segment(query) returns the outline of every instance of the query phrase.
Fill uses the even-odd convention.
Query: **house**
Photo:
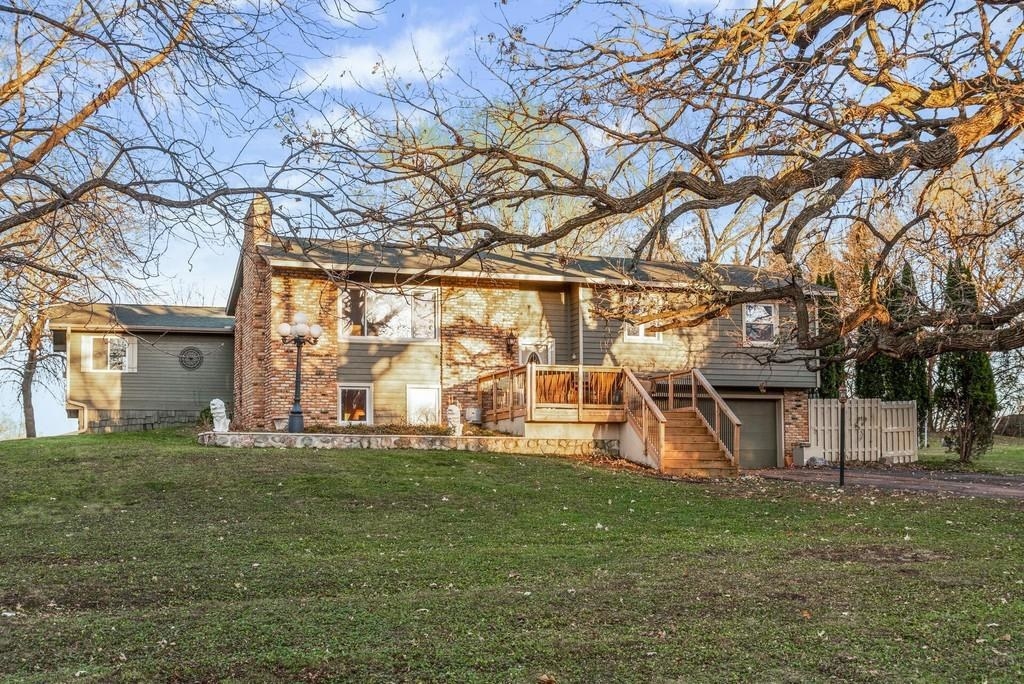
[[[626,282],[623,264],[609,258],[584,257],[562,260],[548,253],[480,254],[453,268],[436,254],[366,244],[283,239],[272,233],[270,204],[258,199],[246,219],[243,245],[226,311],[235,317],[234,421],[239,429],[266,430],[291,409],[295,350],[282,342],[275,330],[301,310],[325,329],[317,345],[303,349],[303,404],[307,425],[440,421],[445,405],[459,404],[469,418],[531,438],[559,435],[614,438],[661,459],[673,451],[707,463],[696,471],[785,465],[791,460],[793,446],[807,439],[808,391],[817,386],[817,376],[802,363],[763,365],[746,352],[773,341],[794,316],[790,306],[780,302],[762,302],[734,308],[728,315],[696,328],[659,332],[601,317],[596,304]],[[695,276],[694,265],[643,262],[627,279],[666,288]],[[752,286],[760,274],[748,267],[721,267],[728,287]],[[702,455],[687,446],[699,442],[726,454]],[[678,413],[687,407],[704,417]],[[623,432],[631,420],[637,429]]]
[[[218,396],[230,405],[233,386],[233,318],[225,315],[222,307],[94,304],[55,311],[49,323],[55,351],[66,353],[66,406],[69,418],[77,418],[80,430],[101,432],[150,429],[157,426],[195,423],[211,399]]]
[[[659,332],[602,315],[603,304],[627,287],[676,291],[703,276],[705,266],[596,257],[561,258],[546,253],[477,254],[455,266],[435,253],[363,243],[281,238],[273,233],[270,203],[258,198],[246,218],[243,242],[226,308],[159,306],[96,305],[65,312],[51,322],[56,349],[68,351],[68,409],[87,430],[139,429],[175,422],[193,422],[214,396],[232,405],[234,430],[269,431],[292,407],[296,352],[276,331],[301,311],[324,328],[317,344],[304,346],[302,404],[307,426],[406,422],[440,423],[446,407],[458,404],[466,420],[530,439],[615,439],[625,457],[675,474],[735,474],[739,468],[776,467],[791,463],[793,447],[808,438],[808,392],[817,386],[817,377],[802,362],[761,364],[753,352],[782,338],[795,316],[790,304],[768,301],[742,305],[699,327]],[[716,266],[721,288],[748,288],[764,284],[765,275],[752,267]]]

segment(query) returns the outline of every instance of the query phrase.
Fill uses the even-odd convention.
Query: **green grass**
[[[360,681],[536,682],[543,674],[562,682],[739,681],[1019,681],[1024,675],[1024,510],[1020,504],[903,494],[852,493],[751,479],[719,483],[687,483],[556,459],[440,452],[232,450],[199,448],[185,435],[159,433],[48,439],[0,444],[0,678],[9,681]]]
[[[941,435],[932,435],[928,449],[919,450],[920,464],[926,468],[1000,474],[1024,474],[1024,438],[996,436],[993,448],[969,465],[960,464],[956,455],[943,448]]]

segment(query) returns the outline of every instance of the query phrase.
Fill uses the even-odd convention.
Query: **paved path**
[[[889,490],[917,491],[989,498],[1024,500],[1024,476],[1007,476],[937,471],[895,469],[891,470],[847,468],[845,480],[847,486],[870,487]],[[765,478],[827,485],[838,485],[839,473],[838,468],[794,468],[751,471],[745,473]]]

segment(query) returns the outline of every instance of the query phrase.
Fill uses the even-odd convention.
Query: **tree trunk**
[[[36,437],[36,430],[32,392],[32,388],[37,366],[38,349],[31,347],[28,349],[26,362],[21,380],[21,397],[24,416],[25,434],[26,438],[32,438]]]
[[[38,368],[46,325],[46,319],[45,315],[40,315],[33,321],[26,331],[25,342],[27,353],[25,365],[21,375],[21,397],[23,410],[26,438],[33,438],[37,436],[33,401],[33,385]]]

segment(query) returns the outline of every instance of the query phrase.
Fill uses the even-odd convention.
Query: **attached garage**
[[[782,401],[778,398],[732,398],[724,396],[726,402],[742,423],[740,442],[740,469],[751,469],[774,468],[782,464],[780,430]]]

